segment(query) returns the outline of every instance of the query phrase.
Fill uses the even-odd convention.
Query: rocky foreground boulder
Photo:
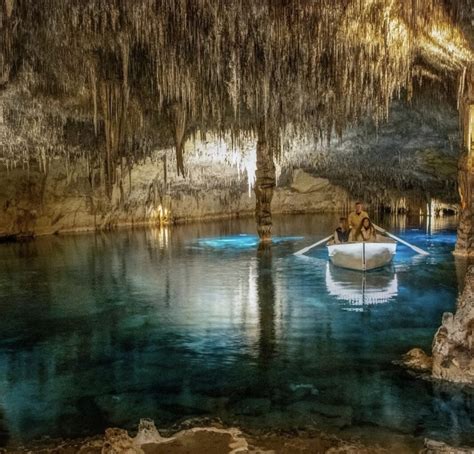
[[[411,349],[403,358],[403,365],[418,372],[431,372],[431,377],[457,383],[474,385],[474,266],[470,266],[467,272],[464,291],[458,300],[455,314],[447,312],[443,315],[442,324],[435,334],[432,347],[432,353],[431,357],[418,348]]]
[[[455,314],[447,313],[443,314],[443,321],[434,338],[432,352],[433,360],[432,375],[437,378],[459,383],[474,384],[474,266],[470,266],[467,272],[464,291],[458,301]]]

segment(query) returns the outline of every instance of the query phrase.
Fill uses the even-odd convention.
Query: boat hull
[[[396,251],[396,242],[356,242],[328,245],[327,247],[330,260],[334,265],[339,267],[361,271],[366,271],[382,267],[390,263]]]

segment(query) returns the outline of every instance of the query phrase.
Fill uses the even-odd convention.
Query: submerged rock
[[[443,321],[434,338],[433,345],[433,377],[459,383],[474,384],[474,266],[470,266],[467,272],[464,291],[458,301],[455,314],[447,313],[443,314]]]
[[[350,406],[338,405],[332,405],[318,401],[312,401],[304,400],[292,404],[287,407],[287,411],[291,413],[293,420],[301,416],[319,425],[331,426],[340,428],[350,426],[352,422],[353,412],[352,408]]]
[[[272,404],[270,399],[260,398],[248,398],[240,401],[234,406],[235,412],[238,414],[252,416],[260,416],[269,412]]]
[[[311,384],[302,383],[300,384],[290,384],[289,388],[292,393],[293,397],[298,400],[302,399],[307,396],[315,396],[319,395],[319,391],[315,386]]]

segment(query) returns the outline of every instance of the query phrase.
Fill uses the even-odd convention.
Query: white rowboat
[[[396,242],[385,238],[383,242],[353,242],[327,245],[329,257],[333,264],[340,267],[361,271],[366,271],[382,267],[390,263],[396,251]]]

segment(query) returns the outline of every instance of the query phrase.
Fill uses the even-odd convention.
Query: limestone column
[[[461,206],[461,213],[456,246],[455,251],[455,255],[466,256],[474,256],[474,226],[473,222],[474,204],[474,166],[473,162],[474,156],[474,66],[472,64],[465,77],[463,91],[459,106],[460,114],[460,120],[462,131],[462,141],[463,151],[459,161],[458,182]]]
[[[275,133],[268,130],[262,122],[258,129],[258,137],[256,151],[256,177],[254,189],[256,200],[256,208],[255,215],[258,234],[261,242],[271,241],[272,229],[272,224],[271,203],[276,182],[276,174],[275,170],[274,157],[278,143]]]

